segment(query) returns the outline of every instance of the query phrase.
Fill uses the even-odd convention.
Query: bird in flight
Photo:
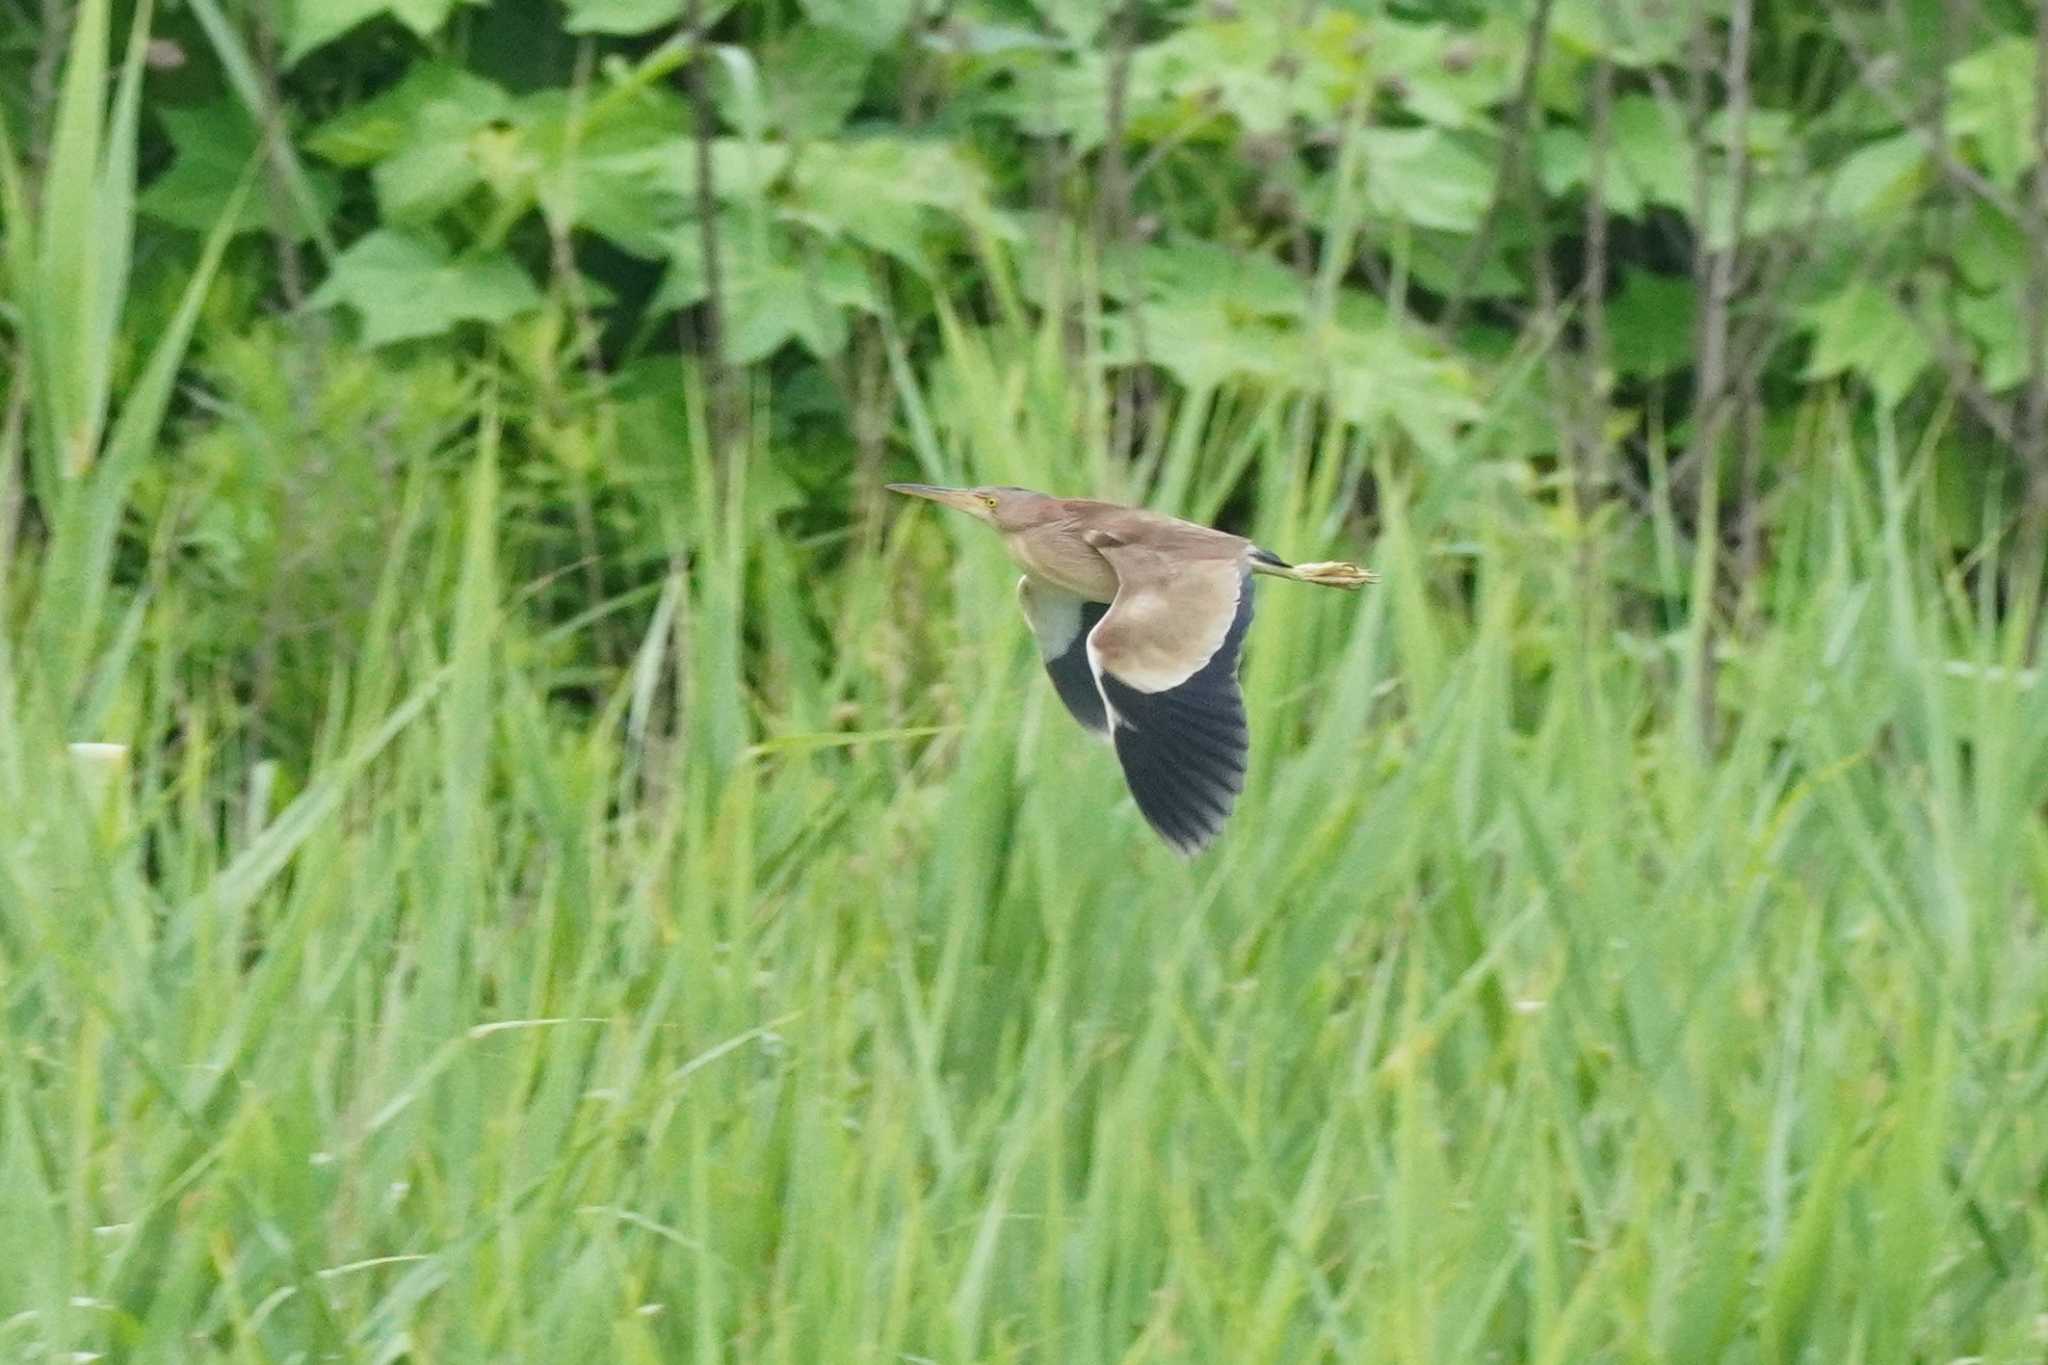
[[[1099,501],[1061,498],[1009,486],[954,488],[901,482],[887,488],[964,512],[995,529],[1023,573],[1017,591],[1052,684],[1068,710],[1086,729],[1112,743],[1130,791],[1146,820],[1169,845],[1188,857],[1208,846],[1220,832],[1242,788],[1249,741],[1238,671],[1242,642],[1252,616],[1252,576],[1258,574],[1353,590],[1376,576],[1347,562],[1290,564],[1243,537],[1154,512]]]

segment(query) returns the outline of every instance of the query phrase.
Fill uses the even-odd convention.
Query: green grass
[[[1119,492],[1208,518],[1248,479],[1259,541],[1293,557],[1361,557],[1385,580],[1357,596],[1265,586],[1245,674],[1256,747],[1249,789],[1223,842],[1191,865],[1162,849],[1043,680],[994,542],[926,507],[811,543],[788,539],[766,477],[789,452],[744,449],[720,478],[700,436],[646,503],[677,568],[602,620],[640,623],[620,670],[564,675],[586,623],[542,620],[518,555],[498,424],[511,381],[480,379],[456,498],[441,497],[442,439],[423,435],[367,607],[337,641],[307,763],[283,762],[208,628],[224,607],[130,503],[220,243],[204,259],[183,314],[118,406],[101,371],[50,378],[115,335],[130,216],[117,157],[133,108],[96,113],[107,14],[84,7],[46,200],[86,215],[107,253],[29,219],[7,181],[9,278],[77,284],[13,294],[35,389],[0,452],[45,515],[0,572],[0,1000],[0,1359],[445,1361],[2028,1361],[2048,1351],[2048,1024],[2048,691],[2022,663],[2023,622],[1935,552],[1928,449],[1817,396],[1781,464],[1768,567],[1717,642],[1709,723],[1686,702],[1690,630],[1655,613],[1704,581],[1669,517],[1661,556],[1625,516],[1582,526],[1475,431],[1460,464],[1422,468],[1288,406],[1196,393],[1166,409],[1134,474],[1100,456],[1105,394],[1075,382],[1056,327],[951,325],[937,361],[896,368],[902,432],[927,476]],[[67,742],[131,745],[129,779],[103,807]],[[1336,509],[1370,483],[1377,539],[1355,545]]]
[[[0,1067],[1,1353],[11,1358],[573,1360],[2038,1360],[2048,1142],[2046,692],[2014,665],[2018,635],[1928,568],[1910,457],[1823,419],[1782,504],[1761,623],[1721,647],[1716,746],[1702,754],[1678,705],[1678,638],[1631,633],[1619,594],[1580,577],[1579,530],[1526,493],[1481,477],[1380,480],[1379,586],[1356,596],[1266,587],[1246,673],[1257,755],[1248,793],[1221,846],[1190,866],[1162,849],[1041,678],[994,542],[926,510],[899,518],[836,563],[774,539],[745,489],[673,513],[696,569],[668,584],[632,662],[590,714],[549,699],[549,654],[498,563],[499,492],[488,420],[458,510],[414,511],[323,719],[318,758],[284,807],[231,699],[190,685],[175,579],[144,605],[136,653],[94,738],[136,743],[133,814],[105,841],[89,827],[42,686],[13,654],[0,761],[0,947],[8,1037]],[[1031,458],[1037,413],[961,385],[930,404],[932,461],[1010,428],[1023,475],[1082,477]],[[1328,552],[1314,488],[1262,504],[1260,539],[1304,557]],[[1241,435],[1260,469],[1301,459],[1279,414]],[[960,351],[1028,394],[1032,363]],[[1232,464],[1230,449],[1196,445],[1188,488]]]

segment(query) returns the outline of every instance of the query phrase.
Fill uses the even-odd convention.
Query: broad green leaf
[[[1810,233],[1817,227],[1820,217],[1811,185],[1806,180],[1784,177],[1751,177],[1746,184],[1742,228],[1744,238],[1752,240],[1783,232]],[[1732,179],[1726,167],[1718,167],[1709,179],[1710,245],[1719,250],[1731,245],[1728,205],[1733,195]]]
[[[1400,105],[1409,113],[1430,124],[1453,129],[1492,130],[1496,124],[1489,110],[1509,97],[1519,76],[1519,64],[1526,31],[1521,22],[1499,16],[1479,29],[1458,28],[1444,22],[1416,23],[1388,17],[1376,21],[1371,28],[1370,60],[1372,76],[1397,92]]]
[[[371,166],[418,142],[425,126],[443,126],[467,130],[509,117],[514,107],[512,97],[496,84],[443,60],[415,63],[395,86],[366,101],[353,105],[315,129],[304,141],[309,151],[342,166]]]
[[[221,208],[242,181],[260,142],[259,133],[239,104],[223,100],[204,106],[159,108],[158,115],[176,153],[171,163],[137,199],[138,209],[157,220],[194,231],[209,231],[218,221]],[[297,212],[276,213],[258,196],[246,196],[233,231],[237,233],[283,227],[298,241],[309,236],[309,225]],[[340,200],[339,187],[332,173],[314,172],[308,178],[322,214],[331,214]]]
[[[953,51],[965,55],[988,57],[1022,53],[1057,53],[1067,50],[1069,45],[1060,38],[1037,30],[1003,22],[978,22],[969,15],[955,14],[945,42]]]
[[[495,192],[515,210],[536,201],[554,224],[593,230],[631,253],[654,259],[666,254],[668,237],[697,207],[698,150],[694,141],[676,130],[684,123],[680,99],[663,89],[623,91],[616,98],[577,102],[561,91],[543,91],[521,103],[495,154],[504,173],[488,177]],[[789,164],[790,149],[783,143],[719,137],[710,143],[714,196],[724,203],[760,200]]]
[[[460,201],[486,178],[477,139],[484,135],[486,124],[458,130],[452,123],[423,126],[420,139],[376,166],[371,176],[385,221],[403,224],[425,224]]]
[[[399,340],[441,334],[463,321],[502,323],[537,306],[541,298],[525,271],[505,253],[494,253],[452,258],[438,239],[418,232],[381,228],[358,241],[337,257],[331,274],[308,301],[315,307],[348,306],[361,318],[364,344],[376,346]]]
[[[871,59],[868,49],[838,30],[803,25],[763,44],[756,53],[769,127],[794,141],[823,137],[838,131],[861,97]],[[717,86],[726,125],[743,129],[748,126],[728,71],[721,65]]]
[[[1458,232],[1476,230],[1494,194],[1495,167],[1447,133],[1433,128],[1371,129],[1361,134],[1367,200],[1375,213],[1423,227]]]
[[[1098,0],[1032,0],[1033,6],[1046,22],[1068,42],[1077,48],[1085,47],[1094,42],[1109,18],[1111,7]]]
[[[684,0],[564,0],[566,11],[564,27],[568,32],[635,35],[661,28],[674,28],[682,23],[685,12]],[[705,0],[704,11],[714,19],[729,7],[730,0]]]
[[[1603,171],[1602,197],[1612,213],[1635,218],[1653,204],[1691,215],[1695,210],[1695,151],[1679,113],[1644,95],[1632,94],[1617,101],[1611,115],[1609,151]],[[1535,165],[1539,184],[1552,196],[1591,187],[1592,151],[1587,135],[1576,126],[1547,127],[1535,140]],[[1786,197],[1772,194],[1781,183],[1750,176],[1745,196],[1744,231],[1751,234],[1769,229]],[[1731,179],[1724,164],[1714,164],[1708,179],[1709,230],[1717,245],[1725,244],[1730,228]],[[1810,196],[1799,196],[1801,204],[1809,205]]]
[[[1891,405],[1903,397],[1933,358],[1925,336],[1885,287],[1860,279],[1804,311],[1803,318],[1811,334],[1811,350],[1805,372],[1807,378],[1826,378],[1851,373],[1865,380],[1879,400]]]
[[[1781,153],[1792,144],[1799,127],[1792,112],[1780,109],[1752,107],[1743,118],[1744,142],[1752,158],[1766,160]],[[1732,150],[1735,142],[1733,121],[1727,108],[1715,111],[1705,122],[1704,133],[1713,146],[1723,151]]]
[[[1013,76],[1008,86],[981,99],[981,107],[1014,123],[1022,131],[1034,137],[1067,138],[1077,152],[1089,152],[1101,145],[1107,133],[1109,63],[1106,58],[1095,52],[1083,52],[1071,60],[1052,59],[1039,50],[1022,50],[1007,65]]]
[[[1179,306],[1214,300],[1241,314],[1277,317],[1300,316],[1307,308],[1307,285],[1303,278],[1261,250],[1237,250],[1199,238],[1177,234],[1171,241],[1113,253],[1102,282],[1106,291],[1127,299],[1131,271],[1149,303]]]
[[[800,0],[802,9],[813,23],[842,34],[870,50],[879,50],[894,42],[903,32],[917,6],[917,0]]]
[[[1992,206],[1973,200],[1956,233],[1952,247],[1955,264],[1968,284],[1980,290],[1987,290],[2026,277],[2028,252],[2025,235],[2020,227]]]
[[[481,0],[292,0],[284,27],[287,65],[295,63],[308,53],[374,17],[388,14],[423,38],[438,33],[458,3],[475,4]]]
[[[1614,367],[1618,372],[1645,378],[1657,378],[1691,363],[1694,349],[1693,331],[1696,317],[1696,292],[1691,278],[1660,275],[1632,268],[1624,269],[1621,287],[1607,304],[1606,321],[1611,340]]]
[[[1610,173],[1618,165],[1640,188],[1642,199],[1690,213],[1694,205],[1694,151],[1684,129],[1681,111],[1667,107],[1648,95],[1631,94],[1618,99],[1611,110],[1612,153],[1609,161]]]
[[[2017,384],[2028,377],[2029,365],[2024,289],[2015,276],[1999,288],[1983,295],[1965,294],[1958,298],[1954,308],[1958,320],[1977,344],[1980,376],[1986,389],[1996,394]]]
[[[1592,159],[1590,142],[1584,133],[1574,126],[1547,127],[1535,140],[1534,160],[1538,182],[1546,193],[1558,197],[1574,190],[1590,190]],[[1602,198],[1610,212],[1625,217],[1636,217],[1647,204],[1645,189],[1621,159],[1610,155],[1603,170]]]
[[[405,142],[372,169],[372,179],[386,221],[422,224],[458,202],[486,178],[486,140],[498,121],[489,111],[492,100],[473,104],[435,101],[421,108]]]
[[[2034,159],[2031,130],[2034,113],[2035,52],[2032,38],[2009,35],[1950,65],[1948,119],[1951,134],[1964,140],[1993,180],[2010,186]]]
[[[993,208],[987,173],[956,143],[939,139],[886,136],[845,140],[812,149],[794,166],[792,188],[783,210],[788,217],[835,236],[848,236],[920,270],[931,268],[924,243],[936,213],[962,225],[1008,238],[1015,235],[1013,226]]]
[[[880,305],[858,255],[834,243],[801,240],[781,229],[769,229],[733,214],[720,219],[718,263],[726,359],[733,363],[753,363],[794,339],[816,356],[836,356],[847,339],[846,308],[875,312]],[[698,226],[691,223],[672,235],[669,269],[651,305],[657,311],[696,304],[709,296],[710,283]]]
[[[1342,102],[1356,89],[1361,77],[1366,30],[1362,20],[1341,10],[1325,9],[1305,26],[1296,14],[1259,7],[1252,13],[1200,19],[1139,50],[1132,59],[1126,105],[1134,109],[1165,94],[1216,103],[1250,133],[1279,133],[1297,116],[1319,126],[1331,124]]]
[[[1826,212],[1837,217],[1877,217],[1888,221],[1908,207],[1924,185],[1929,158],[1921,139],[1912,133],[1902,133],[1865,145],[1850,155],[1830,176],[1825,199]]]
[[[1585,54],[1603,54],[1623,67],[1646,67],[1675,60],[1682,57],[1690,26],[1675,20],[1667,0],[1556,0],[1551,13],[1551,37],[1562,47]]]
[[[1406,234],[1406,268],[1414,281],[1435,292],[1449,295],[1462,289],[1471,298],[1501,298],[1516,294],[1526,285],[1510,264],[1506,234],[1497,234],[1474,267],[1470,259],[1471,234],[1410,227]]]
[[[1119,311],[1105,320],[1103,360],[1110,365],[1153,364],[1193,389],[1207,390],[1235,381],[1323,395],[1341,420],[1369,427],[1388,421],[1434,459],[1454,459],[1458,429],[1482,415],[1473,378],[1460,362],[1435,351],[1389,320],[1379,300],[1348,294],[1318,341],[1293,321],[1246,314],[1219,297],[1190,296]]]
[[[687,124],[680,96],[662,88],[647,88],[623,98],[577,102],[561,91],[543,91],[521,102],[516,126],[530,157],[531,184],[522,191],[502,184],[496,187],[503,198],[522,192],[533,198],[556,227],[586,227],[636,255],[655,259],[665,253],[667,235],[691,212],[694,196],[694,155],[688,157],[688,183],[683,179],[686,142],[676,130]],[[738,177],[720,174],[719,155],[714,147],[714,182],[726,193]]]
[[[1422,343],[1414,329],[1369,318],[1370,309],[1358,308],[1343,311],[1326,333],[1321,353],[1329,365],[1329,400],[1341,419],[1368,427],[1387,421],[1404,433],[1425,456],[1447,462],[1458,458],[1458,431],[1485,414],[1474,377],[1462,362]]]
[[[1193,298],[1125,309],[1104,320],[1103,360],[1110,365],[1125,366],[1142,363],[1158,366],[1191,389],[1208,390],[1233,380],[1248,380],[1288,388],[1297,387],[1308,373],[1301,359],[1300,333],[1295,327],[1235,313],[1220,300]]]
[[[509,118],[514,107],[511,97],[495,84],[448,64],[433,61],[415,68],[394,88],[322,125],[307,141],[311,151],[343,165],[370,165],[380,206],[387,221],[419,224],[430,220],[476,189],[485,178],[478,139],[485,130]]]

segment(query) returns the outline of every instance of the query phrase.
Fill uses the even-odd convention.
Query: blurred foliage
[[[702,0],[705,47],[676,0],[34,0],[0,6],[0,1220],[0,1349],[5,1360],[2039,1360],[2047,1264],[2048,692],[2038,666],[2042,541],[2012,536],[2019,473],[2048,509],[2048,227],[2031,118],[2040,47],[2012,1],[1758,4],[1744,62],[1740,0],[1103,4],[1090,0]],[[1230,836],[1193,865],[1160,848],[1047,688],[995,547],[937,515],[885,516],[880,484],[908,474],[1118,494],[1384,574],[1369,593],[1265,593],[1243,671],[1255,756]]]
[[[746,0],[706,5],[709,128],[696,128],[687,77],[696,49],[678,0],[297,0],[287,5],[185,0],[156,14],[143,91],[138,289],[165,310],[220,205],[253,163],[260,165],[194,344],[198,401],[181,410],[209,508],[180,538],[226,582],[259,561],[279,479],[310,495],[293,458],[232,472],[233,461],[270,459],[245,439],[255,329],[307,357],[292,430],[262,448],[315,447],[337,376],[396,403],[429,361],[507,367],[543,397],[508,414],[515,487],[575,489],[579,515],[537,498],[533,573],[579,559],[635,566],[668,552],[662,531],[628,515],[644,473],[619,453],[637,380],[694,347],[713,288],[700,213],[712,211],[725,360],[747,367],[752,410],[801,441],[757,440],[763,478],[815,527],[843,524],[886,465],[913,456],[900,379],[933,363],[951,329],[1061,314],[1086,382],[1236,402],[1299,401],[1400,468],[1500,459],[1544,470],[1572,459],[1573,422],[1529,389],[1532,362],[1599,407],[1583,424],[1604,450],[1594,498],[1641,500],[1666,440],[1683,450],[1698,397],[1705,260],[1733,253],[1733,309],[1768,429],[1819,386],[1843,386],[1878,409],[1941,411],[1967,390],[1966,423],[2017,406],[2030,375],[2025,221],[2035,47],[2018,8],[1760,4],[1739,101],[1726,73],[1727,6],[1573,0],[1480,6],[1213,0],[1111,7],[1077,0]],[[5,116],[30,142],[49,129],[53,33],[15,7],[4,16]],[[2019,460],[1976,431],[1953,458],[1994,463],[1947,479],[2009,504]],[[1112,456],[1142,461],[1143,422],[1074,437],[1126,441]],[[1719,488],[1727,499],[1766,495],[1780,463],[1765,449],[1746,489]],[[333,449],[334,478],[367,477],[370,450]],[[1958,537],[1973,542],[1982,515],[1960,506]]]

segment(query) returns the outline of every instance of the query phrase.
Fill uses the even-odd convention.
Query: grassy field
[[[888,401],[918,477],[1118,494],[1240,527],[1290,558],[1360,558],[1384,578],[1357,596],[1264,586],[1245,671],[1255,766],[1227,836],[1192,864],[1162,848],[1043,679],[998,547],[978,528],[864,494],[849,527],[801,533],[772,474],[802,453],[768,446],[608,452],[660,464],[641,504],[667,568],[581,617],[542,613],[502,419],[526,400],[515,356],[490,349],[449,421],[398,437],[395,509],[312,656],[303,745],[274,729],[225,635],[265,607],[195,569],[188,504],[151,487],[189,338],[226,238],[217,233],[168,324],[138,344],[124,324],[140,44],[115,73],[81,25],[36,214],[0,145],[8,255],[11,419],[0,426],[0,1010],[0,1361],[1263,1361],[2024,1362],[2048,1355],[2048,703],[1993,551],[1949,561],[1932,458],[1947,429],[1898,430],[1816,385],[1777,467],[1763,570],[1732,596],[1689,534],[1691,506],[1656,480],[1643,517],[1612,505],[1590,520],[1476,423],[1434,464],[1314,419],[1314,404],[1193,392],[1164,405],[1134,466],[1103,456],[1106,395],[1077,376],[1056,325],[950,322],[942,355],[892,368]],[[335,351],[322,382],[378,392]],[[333,531],[314,506],[287,535]]]
[[[176,574],[84,625],[112,659],[74,690],[99,739],[132,743],[133,798],[88,818],[54,697],[63,555],[17,570],[34,624],[4,656],[0,1264],[0,1356],[174,1360],[2039,1360],[2048,1161],[2046,692],[2016,663],[2022,641],[1917,549],[1928,502],[1913,448],[1818,410],[1747,626],[1715,643],[1706,722],[1683,665],[1689,636],[1632,620],[1613,584],[1625,559],[1686,582],[1688,561],[1558,514],[1553,501],[1478,462],[1421,498],[1380,470],[1376,544],[1342,544],[1319,511],[1372,471],[1353,447],[1327,449],[1304,484],[1265,473],[1257,537],[1299,557],[1361,550],[1385,581],[1356,597],[1265,587],[1246,671],[1256,762],[1239,815],[1217,850],[1188,865],[1161,848],[1041,677],[994,541],[923,508],[815,545],[780,540],[743,477],[715,481],[702,448],[671,510],[689,572],[664,581],[628,668],[571,708],[499,562],[500,488],[487,409],[457,509],[412,500],[302,780],[278,776],[226,697],[205,692]],[[1057,438],[1078,410],[1032,359],[964,345],[947,372],[908,396],[935,476],[975,449],[981,476],[1073,487],[1105,478]],[[1239,466],[1307,468],[1297,430],[1275,411],[1172,434],[1159,487],[1200,516]]]

